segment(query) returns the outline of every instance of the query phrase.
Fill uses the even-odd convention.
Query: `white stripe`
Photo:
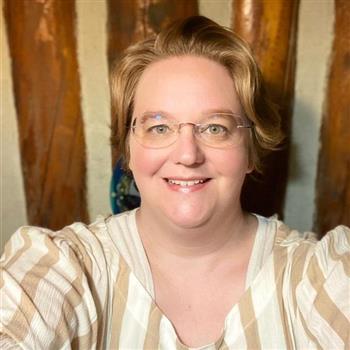
[[[296,294],[299,309],[305,321],[307,326],[310,331],[316,338],[320,344],[323,349],[343,349],[344,347],[343,341],[341,340],[337,334],[321,316],[313,305],[317,294],[312,285],[307,277],[300,283],[297,289]]]
[[[38,233],[38,228],[32,228],[27,231],[28,235],[32,241],[32,244],[34,244],[34,247],[40,247],[40,250],[35,248],[31,248],[30,250],[26,250],[16,261],[14,265],[10,265],[7,269],[9,273],[14,275],[20,283],[27,273],[37,264],[40,259],[48,253],[48,250],[44,242],[45,240],[45,235]]]
[[[329,238],[333,237],[333,243],[332,247],[336,252],[337,254],[341,255],[345,254],[349,254],[350,248],[348,239],[346,238],[347,234],[350,238],[350,229],[347,227],[343,226],[339,226],[332,230],[329,234]]]
[[[301,316],[299,311],[297,309],[297,317],[293,319],[293,339],[295,343],[295,349],[305,349],[312,350],[317,349],[317,345],[310,339],[304,328],[304,326],[301,320]]]
[[[260,273],[257,278],[251,291],[253,305],[257,322],[260,339],[260,343],[270,349],[285,349],[286,347],[283,328],[281,324],[281,320],[277,298],[277,294],[275,282],[274,263],[273,259],[269,257],[264,267],[264,273]],[[273,331],[271,331],[271,325],[273,325]]]
[[[238,305],[236,305],[231,311],[227,317],[225,324],[225,328],[226,332],[224,342],[228,345],[230,349],[247,349],[246,339],[245,335],[241,321]]]
[[[328,295],[337,307],[344,315],[350,322],[350,280],[345,274],[343,267],[343,265],[339,262],[337,267],[333,269],[331,274],[327,278],[325,282],[324,287]],[[341,292],[342,294],[338,293]]]
[[[34,303],[42,316],[49,326],[56,327],[62,313],[62,307],[66,295],[72,287],[71,283],[77,276],[76,272],[69,263],[63,253],[60,253],[60,257],[58,262],[50,268],[45,277],[40,279],[34,298]],[[40,329],[40,327],[32,329]],[[61,274],[63,270],[64,274]]]
[[[80,73],[82,97],[82,107],[86,145],[87,169],[87,199],[90,217],[93,219],[100,214],[105,215],[111,212],[109,201],[109,187],[111,176],[111,155],[109,143],[110,129],[109,131],[110,119],[110,106],[108,78],[106,23],[107,18],[106,1],[77,1],[77,28],[78,58]]]
[[[19,226],[27,224],[27,217],[25,203],[25,198],[22,171],[20,161],[19,138],[14,100],[11,72],[9,50],[6,36],[5,21],[1,19],[1,50],[0,71],[1,77],[0,84],[1,88],[0,101],[1,110],[0,127],[0,225],[0,256],[2,252],[4,245],[11,235]]]
[[[126,308],[125,310],[121,327],[121,332],[119,342],[119,347],[122,349],[142,349],[144,343],[148,325],[149,314],[151,307],[152,300],[146,293],[143,287],[133,274],[134,273],[130,273],[129,277],[128,294]]]
[[[163,350],[176,350],[176,343],[177,337],[173,327],[172,326],[169,320],[164,316],[163,315],[160,322],[160,326],[159,337],[160,335],[159,344],[159,348]]]
[[[2,271],[2,277],[4,281],[4,284],[0,291],[2,295],[7,297],[1,297],[0,302],[1,307],[0,310],[0,319],[2,323],[7,324],[11,320],[13,315],[16,311],[18,309],[18,305],[20,305],[21,297],[21,287],[15,279],[6,271]]]

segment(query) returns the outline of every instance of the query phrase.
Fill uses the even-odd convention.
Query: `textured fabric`
[[[57,232],[33,227],[23,227],[16,232],[7,245],[1,261],[1,327],[0,348],[10,348],[15,343],[26,349],[187,349],[179,340],[171,323],[161,312],[155,303],[151,271],[136,227],[135,210],[105,219],[101,218],[89,226],[77,223]],[[312,234],[301,235],[297,232],[289,229],[275,218],[268,219],[259,217],[259,226],[248,268],[245,292],[239,302],[233,306],[226,318],[223,335],[214,343],[200,349],[338,349],[349,348],[350,312],[349,304],[350,290],[350,229],[340,226],[329,232],[321,241],[317,241]]]

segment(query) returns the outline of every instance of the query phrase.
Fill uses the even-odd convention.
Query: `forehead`
[[[134,114],[138,114],[143,113],[148,110],[163,110],[173,114],[189,114],[195,111],[203,113],[207,110],[230,110],[239,113],[241,109],[232,78],[226,68],[222,65],[209,59],[203,57],[189,56],[182,56],[163,59],[152,64],[145,69],[139,81],[135,92],[134,107]]]

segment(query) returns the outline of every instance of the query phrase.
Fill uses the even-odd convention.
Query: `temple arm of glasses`
[[[253,128],[253,125],[238,125],[237,128]]]

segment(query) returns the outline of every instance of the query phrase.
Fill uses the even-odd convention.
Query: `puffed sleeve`
[[[350,346],[350,229],[344,226],[339,226],[327,234],[318,242],[313,246],[312,251],[305,266],[304,275],[296,290],[296,297],[298,305],[298,311],[307,336],[318,348],[327,349],[348,349]]]
[[[70,348],[74,344],[81,348],[88,349],[93,347],[96,340],[97,316],[96,299],[93,294],[89,268],[89,256],[83,243],[79,243],[79,240],[70,227],[58,232],[32,227],[23,227],[16,232],[7,244],[0,262],[1,275],[0,280],[0,297],[1,301],[0,318],[0,328],[2,347],[15,343],[19,348],[28,349],[53,349]]]

